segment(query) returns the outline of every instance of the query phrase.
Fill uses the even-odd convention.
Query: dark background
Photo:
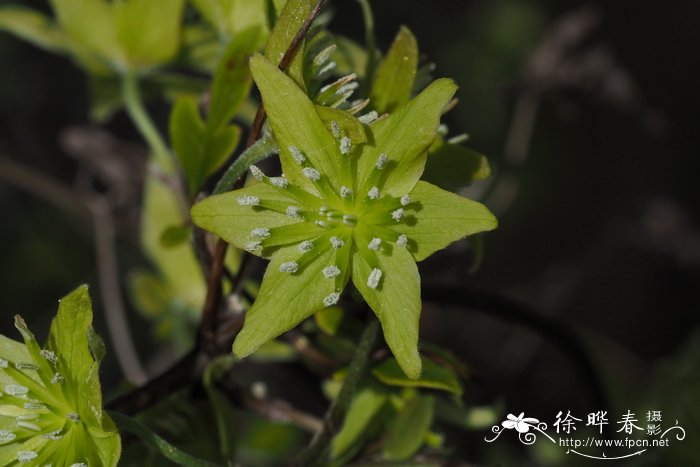
[[[583,335],[613,413],[648,405],[655,387],[670,397],[680,388],[662,372],[685,364],[696,389],[700,355],[689,353],[698,341],[698,288],[700,284],[700,152],[698,67],[700,44],[700,2],[602,1],[413,1],[383,0],[374,2],[379,46],[385,51],[400,25],[408,25],[417,37],[424,61],[436,63],[435,76],[453,77],[460,86],[460,105],[447,116],[451,134],[468,132],[471,147],[488,155],[497,175],[492,182],[469,188],[468,196],[484,197],[500,218],[500,229],[485,236],[486,259],[477,274],[468,274],[472,254],[460,244],[421,264],[425,283],[443,283],[450,280],[500,293],[530,305],[535,313],[563,322]],[[480,404],[501,400],[508,412],[531,414],[551,423],[558,410],[579,410],[579,415],[598,410],[590,379],[581,373],[575,360],[551,343],[553,337],[535,326],[514,325],[505,314],[460,310],[427,305],[421,335],[455,350],[478,375],[467,397]],[[78,217],[0,182],[0,288],[1,332],[12,336],[11,315],[21,312],[42,336],[59,298],[83,282],[96,283],[91,227]],[[89,123],[85,76],[68,61],[36,49],[5,34],[0,34],[0,153],[69,184],[75,179],[76,163],[62,152],[57,137],[66,126]],[[362,41],[361,12],[355,2],[335,1],[332,29]],[[126,228],[120,243],[124,270],[141,261]],[[107,125],[119,137],[137,142],[138,136],[122,113]],[[519,129],[532,125],[532,134],[514,151],[508,148],[514,126]],[[522,102],[537,103],[532,118],[516,117]],[[681,424],[690,425],[700,406],[695,399]],[[590,27],[565,48],[565,38],[587,23]],[[107,364],[107,378],[114,379],[114,361]],[[164,104],[156,104],[156,115],[164,115]],[[475,433],[471,445],[477,445],[483,433]],[[98,312],[98,331],[106,335]],[[45,9],[42,1],[28,4]]]

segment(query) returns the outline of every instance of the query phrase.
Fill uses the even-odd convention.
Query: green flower
[[[259,181],[242,189],[209,198],[193,207],[192,216],[195,223],[238,247],[271,259],[255,302],[247,313],[244,327],[234,342],[233,352],[240,357],[248,356],[264,343],[290,329],[322,308],[334,305],[350,279],[380,320],[386,341],[407,376],[417,379],[422,369],[417,347],[421,306],[420,279],[416,262],[468,235],[494,229],[498,222],[484,206],[419,180],[425,166],[427,149],[434,140],[442,111],[456,91],[455,83],[446,79],[436,80],[417,96],[385,118],[380,118],[367,126],[368,143],[354,145],[342,126],[331,121],[330,129],[325,126],[312,102],[290,78],[261,56],[254,56],[250,63],[253,76],[262,96],[272,129],[281,149],[282,177],[266,177],[254,166],[250,172]]]
[[[121,449],[120,439],[112,420],[103,412],[101,391],[98,377],[99,363],[91,352],[91,348],[97,353],[104,346],[91,328],[92,316],[90,300],[86,286],[82,286],[60,301],[58,313],[51,326],[47,345],[42,349],[20,316],[15,317],[15,325],[25,339],[23,344],[0,335],[0,466],[35,465],[109,467],[117,465]]]

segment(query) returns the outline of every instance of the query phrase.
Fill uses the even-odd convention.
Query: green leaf
[[[128,432],[136,436],[150,446],[158,450],[162,455],[176,464],[187,467],[214,467],[217,465],[207,461],[196,458],[178,449],[159,436],[154,433],[147,427],[136,420],[117,412],[110,412],[111,417],[114,419],[120,429]]]
[[[271,33],[264,52],[265,57],[276,66],[279,64],[284,54],[289,47],[293,39],[309,15],[315,4],[314,0],[288,0],[280,13],[276,23]],[[304,88],[303,71],[303,52],[304,48],[303,45],[299,47],[298,52],[294,58],[287,71],[288,74],[300,88]]]
[[[315,168],[321,171],[333,182],[340,180],[341,153],[337,142],[325,127],[313,104],[302,90],[287,76],[275,66],[260,55],[256,55],[251,60],[250,64],[254,79],[262,95],[265,108],[276,139],[280,148],[280,154],[283,170],[290,182],[305,187],[309,191],[315,190],[309,181],[304,177],[300,166],[292,158],[289,148],[293,146],[301,150]]]
[[[407,102],[410,97],[416,74],[418,59],[418,46],[415,38],[409,29],[403,25],[394,40],[386,56],[379,66],[373,79],[370,95],[371,103],[375,109],[381,113],[392,112],[399,106]]]
[[[417,350],[419,322],[421,308],[420,291],[420,278],[416,264],[412,256],[405,248],[395,247],[390,254],[376,255],[376,266],[371,266],[362,254],[354,251],[352,265],[353,269],[352,276],[354,284],[380,320],[385,340],[405,374],[412,379],[417,379],[421,373],[421,360]],[[377,288],[370,288],[366,281],[374,267],[378,268],[384,272]]]
[[[335,459],[341,456],[366,437],[367,431],[372,428],[373,422],[376,416],[386,405],[389,399],[387,392],[379,388],[371,387],[365,387],[357,392],[353,399],[346,415],[341,429],[332,440],[331,447],[331,458]]]
[[[207,128],[211,131],[215,131],[230,121],[249,92],[252,84],[252,77],[248,65],[248,59],[260,46],[263,39],[261,29],[255,26],[243,31],[232,40],[219,63],[214,78],[211,90],[209,109],[207,117]]]
[[[267,5],[262,5],[263,0],[193,0],[194,5],[205,19],[214,26],[220,36],[225,40],[234,37],[248,27],[259,27],[262,31],[267,32]],[[270,13],[276,14],[274,11]]]
[[[367,131],[365,126],[349,112],[340,109],[319,105],[314,106],[318,114],[326,126],[328,131],[332,131],[332,122],[335,122],[339,127],[342,136],[346,136],[351,140],[352,144],[357,144],[364,143],[368,141]]]
[[[219,446],[224,459],[232,463],[235,459],[236,420],[239,418],[231,404],[229,397],[217,386],[217,382],[231,368],[234,363],[233,357],[226,356],[217,359],[210,363],[205,370],[203,377],[204,386],[211,404],[216,421],[219,438]]]
[[[8,32],[39,47],[52,52],[64,52],[68,47],[68,42],[64,33],[55,25],[51,19],[40,13],[31,9],[18,6],[5,6],[0,8],[0,29]]]
[[[220,194],[228,191],[232,189],[236,182],[252,165],[257,163],[278,152],[279,150],[275,141],[270,137],[265,135],[249,147],[234,160],[221,177],[214,189],[213,194]]]
[[[372,370],[372,374],[383,383],[391,386],[408,387],[416,387],[443,390],[460,396],[463,390],[460,381],[453,372],[429,359],[422,358],[423,371],[418,379],[408,379],[395,359],[391,358],[386,360]]]
[[[395,164],[384,183],[386,193],[395,196],[401,196],[407,193],[413,188],[423,172],[427,150],[435,138],[442,110],[456,92],[457,86],[449,79],[438,79],[416,97],[400,107],[387,118],[383,119],[371,126],[375,141],[375,145],[365,144],[358,165],[358,180],[366,180],[374,168],[379,154],[387,154],[391,164]]]
[[[180,44],[181,22],[184,5],[184,0],[130,0],[113,3],[118,40],[131,68],[141,68],[155,65],[169,61],[177,54]]]
[[[434,398],[430,396],[417,396],[410,400],[406,404],[398,414],[389,428],[387,437],[382,449],[382,454],[385,459],[393,461],[399,461],[406,460],[413,456],[422,446],[433,419],[434,409]]]
[[[318,310],[324,308],[324,298],[336,291],[336,283],[332,280],[323,280],[322,270],[330,264],[334,264],[335,250],[331,248],[329,241],[315,247],[317,256],[307,264],[300,266],[298,271],[292,274],[280,271],[280,265],[286,262],[299,260],[299,254],[296,245],[283,248],[274,253],[264,276],[259,293],[253,305],[246,314],[245,325],[236,338],[233,347],[234,354],[241,359],[251,354],[266,342],[291,329]]]
[[[300,221],[283,213],[265,209],[263,216],[260,206],[240,205],[237,199],[248,197],[256,197],[260,200],[287,205],[298,205],[295,200],[275,189],[262,183],[255,183],[244,188],[226,193],[209,197],[194,206],[191,210],[192,219],[196,225],[217,235],[238,248],[245,249],[250,239],[250,232],[256,228],[271,228],[294,224]]]
[[[450,191],[455,191],[475,181],[483,180],[491,175],[491,168],[485,156],[465,147],[453,144],[446,143],[439,146],[435,151],[430,153],[426,164],[425,171],[422,178],[440,187]]]
[[[420,181],[411,192],[410,196],[413,202],[418,204],[415,214],[416,223],[406,223],[394,226],[396,231],[406,234],[409,239],[409,248],[417,261],[421,261],[435,252],[444,248],[453,242],[461,239],[468,235],[495,229],[499,223],[490,211],[484,205],[441,189],[429,183]]]
[[[192,233],[191,230],[192,230],[190,226],[175,225],[177,226],[171,226],[165,229],[162,234],[160,240],[162,245],[166,247],[175,247],[180,245],[186,242],[190,239]]]

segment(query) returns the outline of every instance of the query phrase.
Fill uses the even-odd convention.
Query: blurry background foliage
[[[663,410],[668,424],[677,419],[689,432],[686,441],[635,460],[635,465],[694,465],[700,463],[694,441],[700,433],[700,364],[697,287],[700,277],[700,192],[697,188],[700,148],[697,113],[700,101],[696,84],[699,2],[683,0],[661,9],[651,2],[485,0],[418,2],[387,0],[373,2],[378,47],[385,52],[405,24],[418,40],[417,81],[433,62],[436,76],[452,76],[460,86],[460,104],[445,117],[452,132],[469,131],[469,148],[442,152],[447,164],[429,164],[426,176],[445,187],[485,201],[499,217],[501,228],[485,237],[482,267],[473,275],[476,249],[459,244],[421,264],[425,284],[457,281],[481,286],[527,302],[538,312],[569,323],[584,336],[612,414]],[[252,2],[172,1],[167,11],[156,12],[148,0],[135,0],[71,16],[70,1],[54,0],[63,30],[48,29],[39,21],[40,47],[70,57],[76,64],[3,33],[0,37],[0,153],[68,184],[105,194],[112,208],[120,268],[125,275],[134,340],[143,355],[154,355],[153,327],[162,340],[149,369],[157,369],[189,346],[204,288],[194,258],[181,241],[191,234],[179,224],[176,206],[151,176],[145,191],[147,209],[158,214],[140,239],[138,220],[147,150],[122,108],[119,78],[139,76],[149,110],[164,136],[175,121],[169,110],[178,95],[178,115],[198,128],[220,155],[239,141],[239,128],[248,126],[256,109],[250,101],[229,96],[239,106],[233,125],[210,113],[193,122],[192,102],[206,90],[227,43],[248,37],[237,46],[255,48],[265,41],[282,2],[265,2],[265,9],[241,7]],[[591,380],[543,333],[513,322],[507,314],[470,312],[425,304],[421,338],[441,345],[425,352],[455,362],[447,376],[427,365],[421,388],[411,388],[388,360],[373,370],[353,402],[346,426],[333,442],[332,452],[340,462],[355,455],[365,437],[387,432],[380,450],[385,459],[403,459],[418,451],[488,464],[520,462],[525,454],[538,466],[577,462],[543,449],[482,442],[488,427],[505,414],[523,412],[551,423],[559,409],[581,416],[599,409]],[[282,422],[232,407],[219,386],[244,388],[238,396],[246,404],[283,398],[298,409],[320,416],[325,398],[337,392],[338,381],[331,377],[321,388],[284,344],[270,346],[260,359],[238,365],[234,381],[220,380],[230,362],[210,367],[203,387],[209,398],[170,400],[144,416],[147,424],[192,454],[219,460],[234,451],[219,439],[235,439],[238,459],[271,464],[291,457],[309,438],[297,423]],[[3,317],[20,312],[35,330],[47,329],[57,299],[82,282],[98,283],[90,223],[6,184],[0,184],[4,228],[0,232],[0,277]],[[360,327],[331,309],[306,325],[318,348],[343,361],[351,354]],[[355,2],[333,2],[325,16],[332,30],[361,44],[364,40],[361,10]],[[488,174],[485,163],[461,164],[474,150],[487,155],[495,176],[465,188],[463,180]],[[154,451],[139,452],[132,442],[123,459],[164,466]],[[104,364],[104,388],[114,387],[120,376],[111,351]],[[48,2],[32,0],[21,5],[51,15]],[[217,427],[201,421],[212,410],[206,400],[216,404]],[[95,327],[104,335],[105,324],[96,299]],[[203,173],[215,172],[225,161],[214,156]],[[5,17],[0,28],[12,30],[18,19]],[[3,319],[1,333],[12,336],[11,319]],[[459,396],[466,404],[458,411],[449,401]],[[191,193],[206,176],[188,180]],[[467,367],[443,352],[448,347]],[[101,41],[85,40],[98,30]],[[409,424],[423,429],[401,432]],[[469,377],[461,384],[455,374]]]

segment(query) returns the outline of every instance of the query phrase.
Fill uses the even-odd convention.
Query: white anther
[[[445,124],[440,124],[437,129],[437,133],[443,136],[445,136],[448,134],[449,130],[447,125]]]
[[[270,237],[271,233],[269,228],[255,228],[250,232],[250,236],[256,238],[265,239]]]
[[[359,117],[358,119],[361,123],[365,124],[369,124],[376,120],[378,117],[378,113],[375,111],[371,111]]]
[[[331,54],[335,51],[337,47],[336,44],[332,44],[322,50],[314,57],[313,62],[315,65],[319,66],[326,62],[330,58]]]
[[[61,434],[61,430],[54,430],[56,431],[49,432],[41,435],[42,438],[46,439],[55,440],[59,440],[63,438],[63,435]]]
[[[88,467],[88,464],[84,463],[80,462],[82,463],[75,463],[70,466],[71,467]]]
[[[326,296],[323,300],[323,302],[326,307],[329,307],[334,305],[338,303],[340,297],[339,293],[334,292]]]
[[[306,160],[306,159],[302,153],[296,146],[291,145],[287,148],[291,154],[293,158],[298,164],[303,164]]]
[[[16,421],[16,425],[21,428],[27,429],[28,430],[37,432],[41,431],[41,427],[38,425],[34,423],[23,421]]]
[[[343,185],[340,189],[340,194],[341,198],[347,198],[353,195],[353,190]]]
[[[38,457],[38,453],[34,451],[28,450],[21,450],[16,452],[16,459],[20,462],[24,463],[29,462],[37,458]]]
[[[8,430],[0,430],[0,445],[6,444],[12,442],[16,439],[17,435],[13,432]]]
[[[345,242],[341,239],[335,236],[331,236],[333,237],[330,237],[330,242],[332,246],[334,249],[338,249],[342,248],[345,244]]]
[[[39,414],[33,413],[24,413],[26,414],[17,415],[16,420],[20,421],[24,421],[35,420],[39,418]]]
[[[62,384],[64,381],[64,377],[58,372],[54,374],[50,382],[52,383],[50,384]]]
[[[80,416],[76,413],[71,412],[66,415],[66,418],[77,423],[78,422],[80,421]]]
[[[293,218],[299,218],[301,217],[300,212],[300,208],[296,206],[288,206],[285,211],[286,215]]]
[[[40,351],[40,355],[45,359],[50,362],[54,364],[57,363],[57,358],[56,354],[52,351],[50,350],[44,349]]]
[[[307,240],[302,242],[298,245],[298,247],[299,251],[303,252],[307,252],[313,249],[315,247],[314,246],[313,242]]]
[[[29,410],[41,410],[46,408],[46,405],[40,402],[28,402],[24,403],[24,409]]]
[[[379,250],[382,240],[379,238],[375,237],[368,243],[368,248],[375,251]]]
[[[258,251],[262,249],[262,245],[260,241],[248,241],[245,246],[245,250],[251,253],[257,252]]]
[[[382,153],[378,157],[376,164],[376,168],[381,170],[385,167],[388,161],[388,157],[387,155]]]
[[[4,387],[5,393],[11,396],[22,396],[28,394],[29,390],[27,387],[21,385],[15,384],[9,384]]]
[[[404,234],[400,234],[396,242],[398,245],[402,246],[406,246],[408,242],[408,239],[406,235]]]
[[[339,149],[340,149],[341,154],[345,154],[344,155],[349,153],[351,148],[351,140],[347,137],[343,137],[340,141]]]
[[[323,274],[325,278],[331,279],[336,277],[340,275],[341,274],[341,270],[335,265],[330,265],[332,266],[325,267],[322,271]]]
[[[470,136],[464,133],[463,133],[458,135],[457,135],[450,138],[446,141],[447,143],[455,145],[468,141],[469,137]]]
[[[298,270],[299,266],[297,262],[291,261],[280,264],[279,269],[280,272],[291,273],[296,273]]]
[[[319,70],[318,75],[322,75],[333,70],[337,65],[335,61],[329,61],[324,67]]]
[[[260,199],[256,196],[241,196],[237,198],[237,200],[238,204],[242,206],[258,206],[260,203]]]
[[[350,93],[359,87],[359,83],[358,83],[354,81],[343,85],[339,87],[337,91],[336,90],[336,95],[341,95],[350,92]]]
[[[404,195],[400,198],[400,202],[402,206],[407,206],[409,203],[410,205],[411,200],[410,196],[407,194],[405,195]]]
[[[368,277],[367,282],[367,286],[373,289],[377,288],[382,277],[383,273],[380,269],[376,268],[374,268]]]
[[[32,370],[36,371],[40,369],[39,368],[36,364],[27,362],[17,362],[15,365],[16,368],[20,370]]]
[[[261,169],[254,165],[251,165],[249,168],[251,174],[256,180],[261,181],[263,180],[264,176],[264,174]]]
[[[317,170],[313,168],[309,167],[306,167],[302,169],[304,176],[306,176],[309,180],[313,181],[317,181],[320,180],[321,176],[320,172]]]
[[[380,195],[378,187],[374,186],[368,192],[368,196],[371,200],[375,200],[379,198]]]
[[[403,218],[404,213],[404,209],[402,208],[398,208],[391,213],[391,216],[394,220],[398,222],[399,221]]]
[[[320,227],[326,229],[327,229],[331,226],[326,221],[322,220],[318,220],[314,223]]]
[[[341,135],[341,130],[337,122],[335,121],[331,121],[331,131],[334,138],[339,139],[340,139]]]
[[[280,177],[272,177],[269,179],[271,184],[276,187],[283,188],[287,188],[289,183],[286,177],[282,176]]]

